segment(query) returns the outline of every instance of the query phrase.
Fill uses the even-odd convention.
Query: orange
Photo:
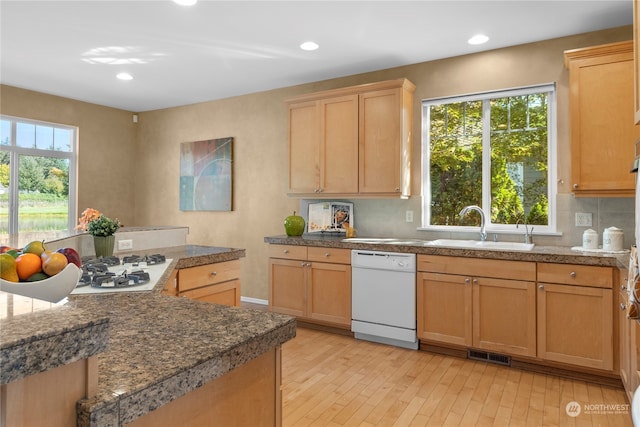
[[[28,279],[32,275],[42,271],[42,262],[40,256],[32,253],[24,253],[15,258],[16,264],[16,268],[18,276],[20,280],[24,280]]]

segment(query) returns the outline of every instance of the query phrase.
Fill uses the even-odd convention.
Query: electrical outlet
[[[119,240],[118,243],[118,250],[128,250],[133,249],[133,240],[129,239],[130,240]]]
[[[580,227],[591,227],[592,225],[592,213],[576,213],[575,216],[575,226]]]
[[[406,222],[413,222],[413,211],[411,210],[407,210],[406,213],[406,217],[405,215]]]

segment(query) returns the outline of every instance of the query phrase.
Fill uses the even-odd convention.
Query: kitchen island
[[[280,346],[295,336],[296,323],[294,318],[281,314],[231,307],[162,295],[161,291],[174,270],[244,257],[244,250],[238,249],[187,245],[158,249],[172,260],[165,273],[152,291],[72,296],[65,310],[72,308],[102,319],[108,319],[109,331],[101,340],[102,352],[97,355],[97,386],[94,394],[77,402],[77,425],[81,427],[106,426],[150,426],[209,425],[204,422],[221,425],[280,425]]]

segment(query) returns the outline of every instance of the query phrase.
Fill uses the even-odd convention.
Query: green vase
[[[109,236],[94,236],[94,245],[96,257],[101,257],[112,256],[115,242],[115,238],[114,234]]]

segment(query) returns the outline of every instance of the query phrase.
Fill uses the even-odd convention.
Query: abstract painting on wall
[[[233,137],[223,138],[201,141],[182,143],[180,148],[181,152],[180,161],[180,211],[230,211],[232,207],[232,153]]]

